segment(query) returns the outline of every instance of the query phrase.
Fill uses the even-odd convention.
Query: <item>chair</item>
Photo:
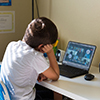
[[[10,97],[10,96],[6,87],[4,83],[0,80],[0,100],[11,100]]]

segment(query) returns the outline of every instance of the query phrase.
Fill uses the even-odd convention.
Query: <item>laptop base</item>
[[[70,66],[64,65],[59,65],[60,73],[60,75],[70,78],[73,78],[79,76],[84,75],[88,73],[88,71],[79,69],[78,68],[74,68]]]

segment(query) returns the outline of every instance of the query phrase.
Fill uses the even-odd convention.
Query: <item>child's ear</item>
[[[41,47],[45,46],[42,44],[41,43],[38,47],[38,49],[41,49]]]

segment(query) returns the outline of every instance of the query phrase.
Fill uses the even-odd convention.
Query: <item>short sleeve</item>
[[[34,69],[38,72],[36,73],[40,73],[39,74],[43,72],[49,68],[49,64],[46,59],[45,59],[43,55],[36,55],[34,58],[34,62],[33,60],[34,64]]]

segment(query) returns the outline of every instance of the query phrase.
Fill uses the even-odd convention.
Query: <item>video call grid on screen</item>
[[[63,63],[74,66],[80,68],[81,67],[82,69],[86,68],[84,69],[88,69],[91,63],[93,57],[94,51],[95,53],[96,46],[92,45],[84,44],[75,42],[71,42],[71,40],[68,44],[68,46],[65,53],[63,61]]]

